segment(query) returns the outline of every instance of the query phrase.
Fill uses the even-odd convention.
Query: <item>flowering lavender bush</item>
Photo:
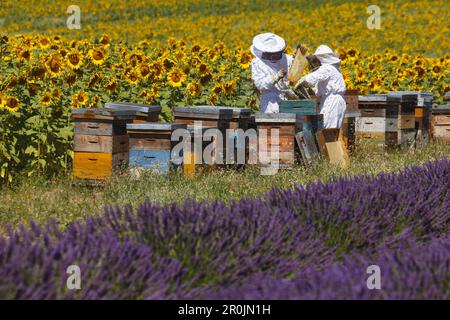
[[[136,212],[129,208],[109,207],[101,218],[89,218],[86,222],[71,224],[66,231],[57,230],[54,223],[41,227],[32,224],[31,228],[11,231],[7,237],[0,238],[0,298],[49,298],[116,299],[131,298],[164,299],[215,297],[222,298],[412,298],[445,298],[449,289],[449,257],[448,236],[450,217],[450,159],[443,159],[396,174],[382,174],[374,178],[364,177],[340,180],[326,184],[318,183],[292,190],[272,190],[260,199],[244,199],[227,206],[221,202],[203,203],[188,201],[182,206],[162,207],[148,202],[141,205]],[[366,268],[372,260],[379,262],[387,277],[384,281],[389,284],[381,293],[366,292]],[[77,264],[81,271],[81,290],[69,290],[66,286],[66,267]]]
[[[261,273],[242,280],[240,284],[230,286],[226,288],[212,288],[196,291],[195,296],[202,299],[296,299],[450,299],[450,238],[434,239],[430,243],[422,244],[412,242],[404,247],[393,250],[386,249],[379,252],[379,256],[375,258],[370,258],[359,254],[345,257],[342,262],[324,266],[323,271],[310,268],[290,279],[276,279]],[[378,265],[382,272],[381,290],[369,290],[366,284],[367,275],[366,268],[374,264]]]

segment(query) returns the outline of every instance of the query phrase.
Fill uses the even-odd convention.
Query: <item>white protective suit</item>
[[[284,82],[285,89],[289,87],[289,83],[287,76],[278,83],[274,84],[272,83],[273,79],[279,70],[283,69],[287,71],[291,66],[293,61],[292,57],[284,54],[281,60],[275,62],[263,60],[257,57],[253,59],[251,64],[253,81],[256,87],[261,92],[260,101],[260,111],[264,113],[279,113],[279,102],[284,99],[284,95],[281,90],[282,82]]]
[[[284,39],[272,33],[266,33],[255,36],[251,50],[251,51],[255,57],[251,62],[252,78],[256,87],[260,92],[260,111],[266,113],[279,113],[279,107],[278,103],[285,97],[281,89],[285,89],[289,88],[289,82],[286,76],[274,85],[274,79],[278,72],[283,69],[287,72],[292,64],[293,58],[283,53],[280,60],[274,60],[263,59],[263,54],[266,52],[272,53],[276,52],[280,53],[283,52],[286,46]]]
[[[342,75],[339,69],[340,61],[337,55],[333,53],[329,47],[321,45],[314,54],[318,58],[322,65],[315,71],[303,77],[299,80],[299,83],[304,82],[315,86],[316,93],[320,98],[320,112],[324,117],[324,128],[341,128],[346,108],[346,103],[344,99],[344,95],[346,90],[346,86]]]

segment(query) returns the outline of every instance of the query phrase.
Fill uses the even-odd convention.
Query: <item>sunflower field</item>
[[[445,3],[440,1],[387,1],[380,4],[382,19],[380,31],[368,29],[366,25],[368,3],[335,1],[331,2],[319,1],[312,3],[304,1],[208,1],[204,0],[170,1],[105,1],[76,1],[81,11],[81,30],[71,30],[66,27],[67,9],[72,3],[65,1],[36,0],[30,1],[17,1],[5,0],[0,9],[0,180],[12,181],[15,174],[24,171],[27,175],[55,173],[71,166],[73,132],[70,116],[71,108],[100,107],[110,100],[162,105],[161,121],[170,121],[172,106],[206,104],[258,108],[259,100],[251,80],[249,68],[252,58],[249,48],[253,36],[261,32],[272,31],[284,37],[288,44],[288,54],[299,43],[307,45],[312,52],[322,42],[332,46],[340,55],[343,62],[341,67],[348,89],[357,89],[362,93],[380,93],[392,90],[410,90],[433,91],[436,101],[442,101],[444,93],[450,90],[450,54],[446,45],[449,34],[448,17]]]

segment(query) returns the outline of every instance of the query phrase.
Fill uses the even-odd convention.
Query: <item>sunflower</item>
[[[218,98],[217,94],[213,93],[211,93],[211,95],[209,97],[208,102],[212,105],[216,105],[218,100]]]
[[[40,103],[44,106],[49,106],[52,102],[52,97],[51,92],[50,94],[47,90],[42,97],[40,101]]]
[[[416,66],[414,69],[416,73],[416,78],[419,79],[423,78],[425,76],[426,72],[426,70],[420,66]]]
[[[163,64],[159,61],[155,61],[151,66],[152,71],[155,78],[161,78],[163,74],[164,68]]]
[[[168,58],[165,58],[162,63],[163,63],[163,65],[166,71],[169,71],[175,64],[176,63],[172,60]]]
[[[366,75],[363,69],[359,68],[357,68],[356,73],[356,79],[360,82],[364,82],[366,78]]]
[[[138,71],[141,78],[147,78],[149,76],[151,69],[150,70],[150,65],[148,63],[144,62],[145,63],[141,63],[138,67]]]
[[[88,95],[82,90],[76,94],[72,97],[72,107],[75,108],[86,105],[88,100]]]
[[[117,88],[117,82],[116,78],[111,78],[108,82],[106,86],[105,85],[106,90],[110,93],[114,92]]]
[[[191,53],[197,53],[201,50],[201,46],[198,44],[194,44],[191,48],[191,50],[190,48]]]
[[[439,76],[440,75],[442,71],[442,67],[438,64],[433,64],[432,68],[431,69],[432,73],[436,76]]]
[[[38,41],[40,47],[43,49],[46,49],[50,47],[51,46],[51,42],[49,38],[44,36],[42,36],[41,38],[40,36],[39,43]]]
[[[77,50],[73,50],[67,54],[66,57],[66,62],[69,67],[70,68],[76,70],[80,68],[83,62],[83,55]]]
[[[344,49],[340,48],[337,50],[337,54],[338,54],[341,61],[345,61],[347,57],[347,55]]]
[[[200,83],[194,81],[190,83],[189,83],[186,89],[186,94],[187,92],[188,96],[194,97],[198,95],[201,91],[202,88]]]
[[[218,55],[217,51],[213,48],[208,51],[208,56],[210,60],[214,62],[216,59],[217,61]]]
[[[57,101],[61,98],[62,92],[63,91],[59,88],[57,87],[53,89],[51,93],[52,99]]]
[[[0,92],[0,108],[4,108],[4,107],[6,104],[7,99],[6,96],[2,95],[4,94]]]
[[[90,78],[88,83],[88,87],[91,88],[93,87],[97,84],[101,82],[104,77],[104,74],[100,72],[95,72]]]
[[[26,61],[30,61],[32,55],[32,51],[28,48],[24,48],[18,53],[18,57],[19,61],[23,62]]]
[[[133,85],[137,85],[140,81],[141,80],[138,73],[134,70],[130,70],[132,71],[126,73],[126,80],[129,84]]]
[[[222,87],[223,92],[227,95],[230,95],[234,93],[237,86],[237,84],[236,80],[230,80],[232,81],[228,81],[223,84]]]
[[[223,90],[222,85],[220,84],[215,84],[212,89],[211,91],[212,93],[218,95],[216,94],[220,94]]]
[[[169,84],[173,87],[180,87],[185,80],[186,80],[186,76],[183,71],[180,70],[176,68],[172,70],[171,70],[168,75],[168,80]]]
[[[4,104],[4,108],[11,112],[16,112],[18,111],[20,107],[20,104],[19,100],[15,97],[7,97],[6,101]]]
[[[346,58],[351,61],[353,61],[357,59],[359,55],[359,54],[358,50],[357,50],[353,48],[349,49],[346,53],[347,54]]]
[[[53,53],[52,55],[48,56],[45,62],[45,65],[47,70],[50,74],[51,75],[55,77],[60,75],[63,70],[63,61],[61,55],[58,53]]]
[[[207,75],[211,73],[210,72],[208,65],[204,63],[201,63],[198,67],[199,74],[202,78],[203,77]]]
[[[97,96],[94,96],[91,100],[91,101],[88,106],[90,107],[88,108],[97,108],[100,101],[100,97],[96,95]]]
[[[239,54],[238,59],[238,63],[240,64],[241,68],[246,69],[249,67],[252,60],[252,56],[247,52],[245,51],[243,51]]]
[[[105,62],[106,56],[106,50],[103,48],[95,48],[89,50],[88,54],[90,57],[94,65],[101,65]]]
[[[110,37],[106,34],[105,34],[100,38],[99,43],[100,43],[105,46],[109,45],[111,41]]]

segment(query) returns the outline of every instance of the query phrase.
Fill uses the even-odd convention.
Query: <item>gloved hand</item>
[[[280,80],[286,76],[287,72],[285,69],[280,69],[277,73],[273,78],[273,84],[275,84],[280,81]]]
[[[298,47],[298,50],[303,54],[301,55],[305,55],[306,57],[306,55],[308,51],[308,50],[305,46],[301,45]]]

